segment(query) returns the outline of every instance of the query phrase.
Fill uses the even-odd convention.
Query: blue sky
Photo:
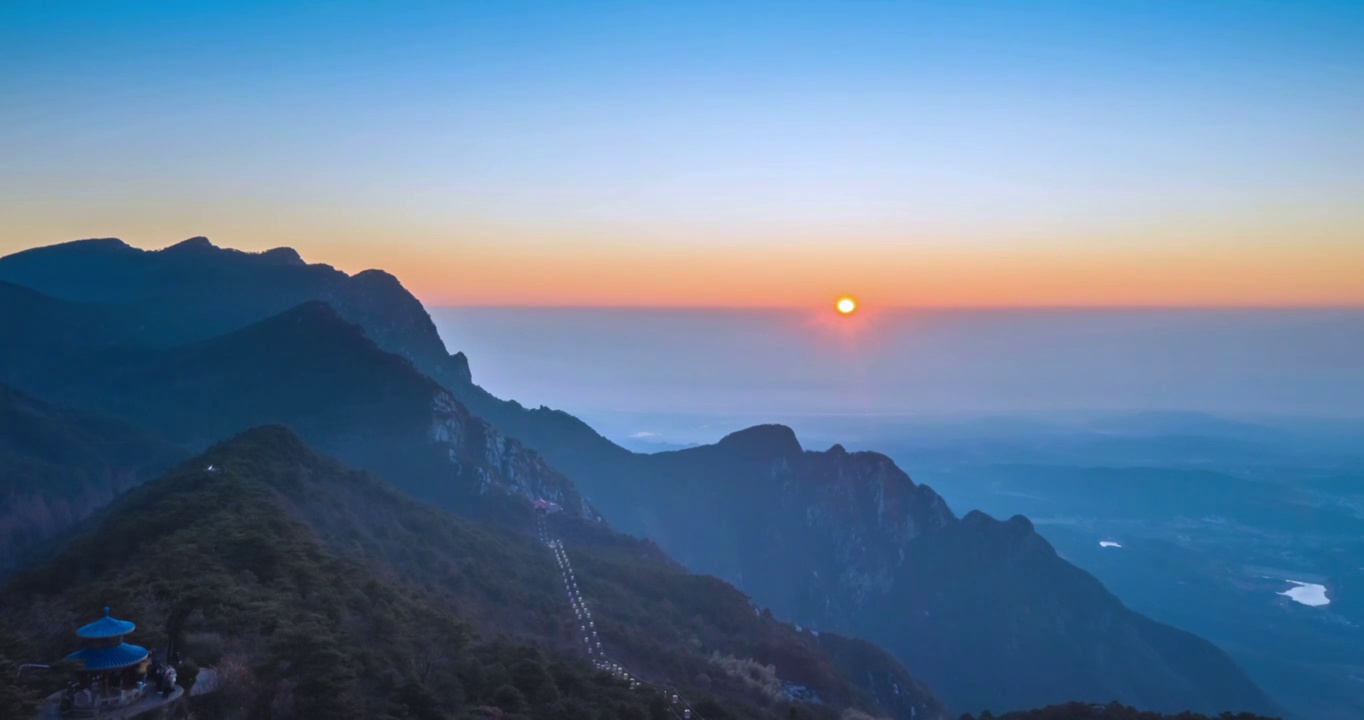
[[[1364,2],[821,2],[554,3],[17,2],[0,7],[0,153],[0,252],[88,235],[117,235],[149,247],[197,234],[251,250],[291,243],[311,258],[350,268],[389,266],[431,301],[460,303],[589,303],[653,292],[642,304],[675,302],[697,286],[720,304],[783,304],[848,288],[900,305],[956,297],[917,278],[926,296],[904,295],[877,268],[975,274],[973,297],[1002,304],[1106,298],[1084,276],[1120,278],[1125,265],[1175,265],[1187,283],[1152,282],[1112,302],[1357,303],[1341,267],[1364,261],[1364,91]],[[766,251],[794,246],[788,286],[745,284]],[[1193,285],[1223,271],[1247,278],[1211,296]],[[1059,264],[1077,265],[1037,287],[1020,278]],[[646,288],[612,282],[628,266],[651,274]],[[1295,267],[1292,282],[1272,281],[1272,269]],[[510,287],[527,275],[535,288]]]

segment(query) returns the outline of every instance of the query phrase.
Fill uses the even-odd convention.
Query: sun
[[[851,297],[845,296],[839,298],[836,302],[835,307],[838,313],[844,315],[850,315],[856,311],[858,306],[856,300]]]

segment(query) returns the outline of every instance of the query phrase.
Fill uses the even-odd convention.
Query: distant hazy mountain
[[[626,452],[571,415],[546,408],[531,409],[494,397],[473,382],[463,353],[449,354],[426,310],[392,275],[375,269],[350,276],[327,265],[304,263],[293,249],[280,248],[259,254],[215,247],[207,238],[197,237],[158,251],[143,251],[115,239],[91,239],[32,249],[0,258],[0,279],[75,304],[117,306],[116,318],[98,323],[103,333],[115,333],[130,343],[167,347],[209,338],[249,325],[313,299],[329,303],[342,318],[365,327],[366,334],[385,350],[407,357],[422,371],[452,391],[476,415],[489,421],[506,433],[538,448],[616,458]]]
[[[24,551],[80,520],[112,501],[117,495],[153,477],[184,458],[188,454],[162,438],[121,420],[55,407],[0,383],[0,576],[13,567]]]
[[[1313,497],[1320,484],[1315,478],[1297,478],[1290,484],[1274,478],[1263,480],[1243,478],[1209,470],[1160,467],[1100,467],[1002,464],[973,468],[972,474],[962,473],[958,491],[976,500],[976,506],[990,511],[1002,504],[988,495],[1007,496],[1011,507],[1034,517],[1080,517],[1137,522],[1172,521],[1179,517],[1189,521],[1213,518],[1284,535],[1333,534],[1344,538],[1364,536],[1364,520],[1349,505],[1336,505]]]
[[[644,453],[653,453],[685,449],[699,446],[699,443],[674,443],[654,440],[649,438],[627,437],[616,440],[621,446],[633,452]]]
[[[1152,621],[1126,608],[1091,576],[1063,560],[1022,516],[1003,523],[977,512],[958,520],[933,490],[913,482],[886,457],[875,453],[848,453],[838,445],[825,452],[805,452],[789,428],[765,425],[736,433],[709,447],[633,457],[615,468],[580,474],[583,489],[619,528],[655,538],[665,550],[694,569],[721,575],[795,622],[875,638],[935,687],[954,707],[1003,709],[1044,705],[1065,698],[1097,701],[1117,700],[1159,710],[1274,710],[1274,705],[1225,654],[1198,637]]]
[[[326,303],[311,301],[250,326],[210,340],[164,349],[101,346],[98,338],[83,342],[52,332],[62,340],[39,344],[23,335],[0,335],[0,343],[16,349],[10,366],[0,366],[0,370],[32,392],[62,403],[129,419],[189,448],[201,448],[215,440],[260,424],[285,423],[322,448],[360,466],[385,473],[418,497],[473,513],[479,498],[491,492],[551,499],[575,513],[591,513],[572,484],[534,453],[470,414],[450,392],[415,369],[408,359],[380,350],[359,326],[346,322]],[[35,317],[51,310],[53,327],[60,325],[67,305],[55,300],[46,306],[35,301],[29,306]]]
[[[540,492],[573,499],[572,486],[529,453],[465,412],[455,397],[510,437],[523,441],[568,475],[615,526],[653,538],[688,567],[732,580],[781,616],[822,628],[841,629],[882,643],[959,707],[1010,709],[1070,700],[1123,700],[1151,709],[1272,710],[1274,706],[1232,662],[1209,643],[1132,613],[1089,576],[1059,558],[1022,517],[1003,523],[976,513],[958,521],[934,491],[912,482],[884,455],[843,452],[805,453],[789,429],[767,425],[738,433],[715,445],[642,457],[618,447],[569,414],[498,400],[474,384],[462,355],[448,356],[422,306],[387,275],[346,276],[323,266],[304,266],[290,250],[254,255],[218,249],[199,238],[158,252],[137,251],[114,241],[85,241],[0,258],[0,277],[74,302],[113,303],[136,319],[132,336],[160,344],[234,331],[227,335],[171,349],[72,353],[82,369],[74,386],[36,372],[28,382],[70,404],[121,413],[191,443],[264,422],[285,422],[319,447],[364,467],[378,470],[415,495],[453,505],[478,496],[485,480],[512,493]],[[331,304],[340,318],[316,302],[266,318],[305,296]]]
[[[72,627],[107,603],[139,624],[135,641],[150,647],[175,646],[194,664],[216,666],[225,687],[195,710],[196,717],[221,717],[242,708],[262,708],[262,716],[310,718],[545,718],[666,717],[666,699],[594,671],[579,645],[577,622],[559,590],[559,568],[534,535],[464,520],[416,502],[363,474],[315,454],[284,428],[266,427],[242,434],[124,497],[90,521],[62,555],[18,579],[0,594],[7,624],[21,633],[41,658],[59,657],[73,648]],[[800,632],[759,612],[741,593],[713,579],[690,575],[647,545],[562,515],[550,518],[567,545],[606,648],[640,677],[672,683],[707,717],[836,719],[845,708],[907,720],[943,720],[947,713],[929,691],[886,654],[865,642]],[[803,688],[817,702],[791,702],[762,683]],[[529,503],[508,497],[526,524],[531,522]]]

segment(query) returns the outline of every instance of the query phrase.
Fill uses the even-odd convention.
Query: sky
[[[777,2],[105,2],[8,0],[0,15],[0,254],[77,238],[115,236],[149,249],[204,234],[220,245],[257,251],[289,244],[309,259],[353,271],[379,266],[394,273],[429,306],[822,307],[849,292],[870,308],[960,306],[1362,306],[1364,294],[1364,2],[1313,1]]]

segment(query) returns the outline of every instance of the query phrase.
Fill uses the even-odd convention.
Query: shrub
[[[193,657],[200,663],[207,666],[213,666],[220,662],[226,650],[226,642],[222,635],[216,632],[201,632],[186,633],[183,643],[184,654],[189,657]]]
[[[712,653],[709,661],[727,675],[739,680],[747,686],[759,692],[774,702],[786,699],[782,683],[777,675],[775,666],[762,664],[750,659]]]

